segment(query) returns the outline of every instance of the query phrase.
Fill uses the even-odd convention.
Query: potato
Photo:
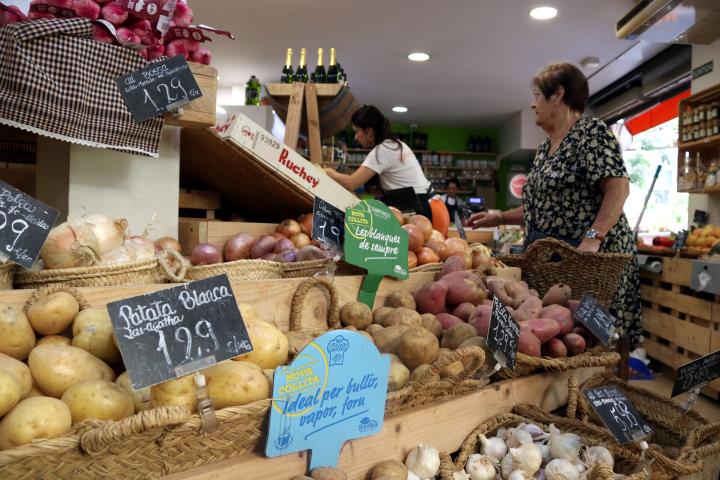
[[[521,328],[527,328],[539,339],[542,344],[557,336],[560,334],[560,326],[554,319],[537,318],[518,323]]]
[[[44,396],[46,395],[42,392],[40,390],[37,386],[34,382],[29,393],[26,397],[27,398],[35,397],[40,396]]]
[[[22,399],[23,395],[20,381],[17,376],[13,374],[10,370],[4,370],[0,369],[0,416],[4,415],[12,409]]]
[[[408,473],[407,467],[401,462],[397,460],[387,460],[376,465],[371,469],[370,480],[377,480],[381,479],[392,480],[406,480]]]
[[[527,298],[531,296],[529,292],[529,288],[527,284],[523,281],[507,281],[505,284],[505,290],[511,298],[512,300],[509,306],[517,309]]]
[[[542,302],[539,298],[530,296],[512,313],[513,317],[519,322],[526,321],[535,318],[539,318],[542,308]]]
[[[385,306],[395,308],[400,307],[404,307],[412,310],[416,310],[416,303],[414,298],[412,294],[408,292],[403,290],[399,290],[394,292],[386,298],[385,302]]]
[[[21,398],[25,398],[30,394],[33,384],[33,380],[30,369],[26,364],[8,355],[0,353],[0,370],[6,370],[13,374],[17,379],[21,393]]]
[[[471,278],[462,279],[458,278],[448,282],[448,291],[446,301],[449,305],[457,306],[463,303],[470,303],[473,305],[479,305],[486,297],[486,292],[484,288]],[[444,281],[455,274],[450,274],[443,278]],[[465,272],[456,272],[460,274]]]
[[[7,449],[27,444],[36,439],[46,439],[58,437],[66,433],[70,428],[72,424],[71,412],[65,403],[57,399],[43,396],[24,399],[0,421],[0,449]]]
[[[398,307],[386,317],[384,326],[387,327],[394,325],[404,325],[412,327],[419,327],[421,324],[421,315],[415,311],[405,307]]]
[[[466,340],[475,336],[477,336],[477,330],[472,326],[465,323],[461,323],[452,327],[448,330],[446,330],[443,336],[441,345],[446,348],[453,350],[457,349],[460,344]]]
[[[410,381],[413,382],[417,381],[420,377],[424,376],[425,372],[426,372],[432,368],[432,366],[428,364],[423,364],[416,367],[412,372],[410,377]],[[436,381],[440,379],[439,374],[435,374],[431,381]]]
[[[388,382],[388,392],[396,391],[401,389],[408,383],[410,376],[410,371],[400,360],[393,356],[391,360]]]
[[[437,314],[441,312],[445,311],[446,302],[446,298],[448,291],[448,284],[444,282],[433,282],[422,287],[414,296],[417,306],[417,311],[422,314],[425,313]]]
[[[554,285],[547,291],[542,300],[543,306],[547,306],[555,304],[560,305],[566,306],[572,295],[572,291],[570,286],[560,283],[555,285]]]
[[[71,325],[72,321],[79,311],[79,305],[76,299],[70,294],[66,292],[58,292],[42,298],[28,309],[27,313],[27,317],[33,329],[39,334],[46,335],[59,334]]]
[[[571,332],[574,326],[574,323],[572,317],[572,313],[569,308],[564,307],[560,305],[550,305],[542,309],[539,316],[542,318],[550,318],[556,321],[560,326],[560,335],[564,335]]]
[[[350,325],[352,326],[348,326],[344,327],[345,330],[357,332],[360,331],[357,328],[357,327]]]
[[[15,307],[10,305],[3,305],[0,308],[0,352],[19,360],[25,360],[35,345],[36,341],[35,333],[32,328],[28,319],[21,309]]]
[[[150,387],[151,391],[151,403],[152,407],[167,406],[173,405],[184,406],[191,412],[195,411],[197,402],[196,393],[196,388],[194,380],[194,373],[186,376],[170,380]]]
[[[73,385],[66,390],[61,399],[70,409],[73,425],[87,419],[112,420],[117,421],[133,415],[135,408],[132,396],[121,386],[105,380],[91,380]]]
[[[365,331],[358,331],[357,333],[367,338],[368,340],[374,344],[374,340],[373,336],[369,333]]]
[[[240,361],[224,362],[204,371],[207,381],[208,394],[213,400],[216,410],[232,406],[244,405],[259,400],[266,399],[271,396],[270,383],[258,366],[252,363]]]
[[[429,364],[433,362],[437,359],[439,352],[439,342],[437,337],[429,331],[419,326],[417,327],[411,327],[401,338],[398,348],[398,355],[406,366],[412,371],[418,366],[422,364]]]
[[[429,331],[439,338],[442,336],[443,332],[442,326],[440,322],[436,316],[432,314],[421,314],[421,326]]]
[[[396,353],[401,340],[406,331],[410,329],[411,327],[403,325],[393,325],[377,332],[373,336],[376,346],[381,353]]]
[[[346,474],[341,470],[335,468],[329,467],[319,467],[312,470],[311,475],[312,480],[347,480],[348,478]]]
[[[440,313],[436,316],[444,332],[448,330],[456,325],[465,323],[461,319],[451,314],[447,313]]]
[[[50,344],[56,344],[68,346],[72,346],[72,339],[68,337],[60,335],[50,335],[41,337],[37,342],[35,346]],[[113,345],[117,348],[116,344]]]
[[[41,390],[49,396],[60,398],[71,385],[90,380],[101,380],[114,381],[116,377],[112,369],[105,363],[84,350],[76,347],[50,344],[36,347],[31,351],[28,361],[32,375]]]
[[[127,372],[123,372],[116,380],[116,384],[120,386],[132,397],[134,405],[135,413],[152,408],[151,399],[150,387],[141,388],[140,390],[133,390],[130,379]]]
[[[465,260],[461,257],[453,255],[447,258],[443,265],[442,269],[435,278],[438,280],[451,273],[465,270]]]
[[[563,342],[567,348],[568,354],[570,356],[578,355],[584,352],[586,348],[586,342],[584,338],[580,335],[575,333],[568,333],[561,338]]]
[[[373,321],[372,313],[369,307],[365,304],[361,302],[348,302],[340,309],[340,320],[343,326],[354,326],[360,330],[363,330],[369,326]]]
[[[492,305],[478,305],[470,317],[468,323],[472,325],[476,330],[478,335],[485,337],[487,337],[491,318],[492,309]]]
[[[556,338],[552,338],[547,342],[543,344],[541,348],[541,352],[543,356],[548,356],[554,358],[560,358],[567,357],[568,350],[566,346],[561,339]]]
[[[474,304],[467,302],[462,303],[455,308],[452,313],[455,316],[461,319],[462,321],[467,322],[470,317],[477,307]]]
[[[532,356],[541,357],[541,343],[539,339],[530,331],[521,329],[518,341],[518,352],[528,355]]]
[[[385,326],[385,320],[389,314],[393,312],[395,308],[389,307],[380,307],[375,309],[373,313],[373,323],[381,326]]]
[[[106,308],[88,308],[79,312],[73,320],[72,331],[73,336],[72,345],[87,351],[102,360],[108,363],[113,364],[119,363],[121,359],[120,353],[113,341],[114,332],[111,320]]]
[[[274,377],[275,369],[263,369],[263,373],[269,384],[269,391],[272,393],[274,386]]]
[[[384,329],[385,328],[381,325],[375,324],[371,324],[371,325],[367,327],[363,333],[366,333],[373,337],[375,333]]]
[[[271,324],[260,320],[246,321],[246,326],[253,349],[253,351],[233,358],[233,360],[250,362],[258,365],[261,369],[270,368],[276,368],[277,366],[284,365],[288,358],[289,346],[288,339],[283,332]]]

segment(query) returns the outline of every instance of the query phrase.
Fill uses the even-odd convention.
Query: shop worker
[[[466,206],[466,202],[458,196],[459,181],[456,177],[452,177],[446,181],[446,193],[440,196],[448,211],[451,222],[455,222],[455,214],[457,211],[461,211],[462,207]]]
[[[365,105],[354,112],[351,120],[355,138],[363,147],[371,150],[360,167],[351,174],[343,174],[329,168],[325,169],[329,176],[350,191],[355,191],[371,179],[374,175],[378,175],[381,187],[384,193],[403,188],[412,187],[417,195],[422,211],[418,212],[432,220],[429,203],[432,192],[431,183],[425,176],[421,166],[411,149],[404,143],[394,137],[391,133],[391,126],[389,120],[374,106]]]
[[[568,63],[553,63],[541,70],[532,80],[533,107],[536,123],[548,136],[538,149],[526,184],[523,189],[523,203],[521,207],[498,213],[477,213],[466,222],[473,227],[491,227],[503,224],[525,225],[526,246],[543,237],[552,237],[566,242],[585,252],[609,252],[633,254],[619,282],[611,310],[634,346],[642,334],[641,308],[639,290],[639,270],[633,233],[623,212],[624,204],[629,194],[629,182],[619,143],[603,121],[589,116],[583,116],[589,92],[587,79],[578,68]]]

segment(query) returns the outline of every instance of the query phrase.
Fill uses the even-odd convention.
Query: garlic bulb
[[[496,475],[496,466],[497,460],[493,457],[477,454],[471,454],[468,459],[465,466],[465,470],[469,475],[471,480],[494,480]]]
[[[536,442],[547,439],[549,435],[537,425],[533,424],[526,424],[521,428],[532,435],[534,441]]]
[[[573,464],[579,474],[584,474],[587,470],[587,466],[578,459],[573,463]]]
[[[499,438],[504,439],[505,434],[507,430],[508,429],[504,427],[497,430],[495,437]]]
[[[506,444],[508,448],[517,448],[524,444],[533,444],[533,439],[531,434],[520,428],[511,428],[506,431],[504,439]]]
[[[548,443],[550,454],[553,459],[563,459],[572,462],[578,457],[581,448],[583,444],[581,439],[578,435],[571,433],[567,433],[561,434],[559,430],[552,424],[549,426],[550,436]]]
[[[464,471],[457,471],[453,473],[453,480],[469,480],[472,478]]]
[[[530,475],[523,471],[519,470],[514,470],[509,476],[507,480],[532,480],[532,475]]]
[[[439,473],[440,461],[439,452],[433,447],[420,444],[420,445],[410,452],[405,462],[405,464],[409,470],[422,479],[434,478]]]
[[[409,469],[408,471],[407,480],[423,480],[411,471]]]
[[[532,443],[524,444],[517,448],[510,448],[510,454],[512,457],[512,466],[513,470],[521,470],[533,476],[540,468],[542,464],[542,454],[539,448]]]
[[[575,467],[570,461],[563,459],[555,459],[550,461],[545,468],[545,476],[546,480],[579,480],[580,474]]]
[[[543,460],[543,464],[547,464],[551,459],[550,452],[549,448],[547,444],[535,442],[534,444],[540,449]]]
[[[589,448],[584,452],[583,457],[585,464],[590,467],[598,463],[607,463],[612,469],[614,466],[614,459],[612,453],[606,448],[602,446],[594,446]]]
[[[513,459],[512,454],[508,453],[501,462],[501,473],[503,480],[507,480],[513,469]]]
[[[504,441],[500,438],[495,437],[488,439],[483,434],[479,434],[479,439],[481,444],[481,448],[480,450],[482,454],[495,458],[497,461],[501,461],[507,453],[507,446]]]

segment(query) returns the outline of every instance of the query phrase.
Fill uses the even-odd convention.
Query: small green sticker
[[[368,270],[368,276],[363,283],[359,297],[360,301],[373,308],[373,302],[382,276],[390,276],[404,280],[408,278],[408,242],[407,235],[387,206],[377,200],[366,200],[354,207],[346,210],[345,221],[345,260],[349,263]]]

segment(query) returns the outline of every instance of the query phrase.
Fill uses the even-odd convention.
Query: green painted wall
[[[496,153],[499,139],[499,129],[466,128],[460,127],[430,126],[425,127],[421,126],[416,131],[428,135],[428,150],[451,151],[465,151],[470,135],[483,136],[487,135],[492,140],[492,151]],[[410,125],[396,124],[392,124],[392,131],[396,133],[411,133]]]

